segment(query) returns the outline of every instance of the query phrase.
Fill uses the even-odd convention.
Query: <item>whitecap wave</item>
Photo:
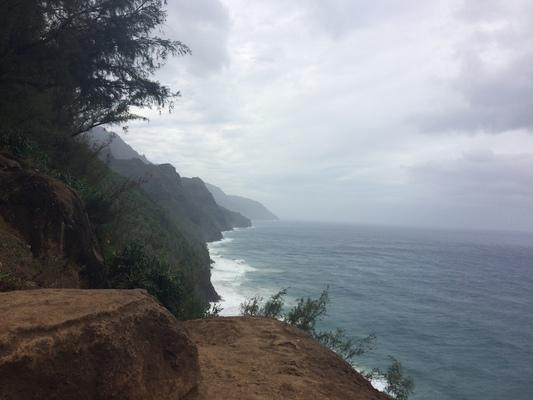
[[[246,274],[256,270],[243,259],[233,259],[225,257],[219,249],[220,246],[213,246],[210,244],[209,248],[212,261],[211,280],[217,292],[223,299],[219,302],[223,308],[221,315],[228,316],[239,315],[240,309],[240,304],[244,302],[246,298],[241,288],[242,282],[244,281]]]
[[[213,242],[211,242],[207,243],[208,247],[209,250],[224,247],[224,245],[233,241],[233,238],[227,237],[225,237],[220,240]]]

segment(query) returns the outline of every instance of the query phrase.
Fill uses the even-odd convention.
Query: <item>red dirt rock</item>
[[[49,289],[0,293],[0,400],[102,400],[106,399],[131,400],[180,400],[197,385],[199,380],[199,370],[197,349],[187,335],[182,325],[165,309],[143,290],[98,290]]]
[[[198,347],[202,380],[197,390],[189,396],[188,400],[319,400],[388,400],[388,397],[374,389],[368,382],[347,363],[332,351],[326,348],[300,330],[273,319],[242,317],[221,317],[203,320],[186,321],[185,325]]]

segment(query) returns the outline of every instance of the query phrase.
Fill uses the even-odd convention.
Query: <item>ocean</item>
[[[255,223],[252,228],[226,232],[223,240],[209,245],[213,261],[212,282],[222,298],[223,315],[238,315],[240,302],[256,294],[266,297],[283,288],[288,288],[287,304],[302,296],[316,297],[329,285],[330,302],[327,316],[319,326],[325,329],[340,327],[355,337],[375,333],[377,337],[375,349],[356,359],[357,367],[365,369],[376,367],[384,369],[390,364],[389,354],[400,360],[407,374],[414,378],[416,386],[412,400],[533,400],[533,233],[518,233],[440,230],[301,222],[275,221]]]

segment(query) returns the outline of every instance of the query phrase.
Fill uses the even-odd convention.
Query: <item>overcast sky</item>
[[[372,0],[170,0],[166,34],[191,46],[192,56],[172,59],[158,74],[158,79],[183,93],[172,114],[145,111],[150,123],[132,123],[125,140],[155,163],[171,162],[183,176],[198,176],[223,188],[228,193],[245,195],[260,200],[282,218],[472,228],[533,229],[533,11],[533,0]]]

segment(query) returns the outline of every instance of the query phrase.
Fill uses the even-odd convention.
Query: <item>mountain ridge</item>
[[[171,215],[177,214],[181,220],[190,222],[200,232],[203,239],[208,242],[222,239],[222,232],[231,230],[235,227],[251,227],[251,221],[239,213],[218,204],[202,180],[197,177],[189,178],[181,176],[173,165],[168,163],[162,164],[154,164],[148,161],[145,156],[140,154],[123,140],[120,135],[102,128],[95,128],[86,134],[85,138],[93,148],[97,149],[101,158],[107,161],[110,168],[120,175],[139,182],[142,188],[161,206]]]
[[[122,139],[119,134],[113,132],[101,127],[96,127],[85,134],[85,138],[93,148],[98,149],[102,158],[105,158],[111,155],[116,159],[138,159],[147,164],[152,164],[145,156],[140,154]]]
[[[85,134],[85,138],[93,148],[98,150],[101,158],[108,160],[110,166],[120,174],[129,178],[134,178],[138,179],[147,178],[140,175],[135,176],[125,167],[120,167],[121,161],[134,160],[138,160],[146,165],[146,173],[155,170],[148,165],[157,165],[151,163],[145,156],[140,154],[123,140],[120,135],[104,128],[98,127]],[[233,195],[226,194],[222,189],[217,186],[202,181],[217,205],[224,209],[222,212],[226,214],[226,218],[236,224],[235,227],[242,227],[251,226],[242,217],[252,220],[277,220],[278,218],[260,202],[243,196]],[[198,190],[204,191],[194,185],[195,179],[201,178],[190,178],[182,177],[178,174],[177,178],[191,190],[197,190],[196,195],[209,202],[211,202],[205,192],[200,194]],[[216,235],[208,235],[210,241],[221,239]],[[132,164],[133,170],[138,170],[142,166]],[[229,230],[223,223],[219,231]],[[169,164],[159,164],[160,167],[166,165],[171,166],[177,174],[174,167]],[[211,210],[209,212],[213,215],[218,213]]]
[[[227,194],[220,188],[212,184],[206,182],[206,186],[213,196],[217,204],[230,210],[241,214],[252,220],[278,220],[279,218],[258,201],[241,196]]]

